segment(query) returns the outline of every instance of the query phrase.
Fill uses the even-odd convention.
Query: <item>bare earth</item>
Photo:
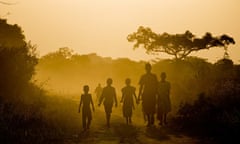
[[[155,126],[148,128],[145,125],[143,118],[139,117],[140,114],[138,112],[138,117],[133,117],[133,125],[126,125],[124,119],[121,114],[121,108],[113,108],[113,113],[111,119],[111,127],[107,128],[105,125],[105,113],[101,107],[96,109],[96,110],[93,114],[93,119],[92,124],[90,130],[83,132],[82,129],[76,130],[76,134],[74,134],[65,139],[63,143],[68,144],[125,144],[157,144],[161,143],[162,144],[191,144],[202,143],[198,139],[189,137],[179,133],[172,130],[166,126],[162,127],[157,125],[157,122],[155,122]],[[76,117],[79,121],[79,128],[81,125],[81,114],[77,114]]]

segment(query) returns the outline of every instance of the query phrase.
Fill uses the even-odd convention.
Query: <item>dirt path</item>
[[[69,144],[83,144],[81,143],[88,144],[149,144],[159,144],[157,143],[166,144],[191,144],[200,143],[200,141],[196,139],[188,137],[176,132],[173,132],[170,128],[157,126],[149,128],[146,128],[144,122],[141,118],[133,117],[133,125],[126,125],[123,118],[120,113],[116,114],[112,114],[111,123],[112,121],[111,128],[106,128],[105,123],[105,115],[102,109],[98,108],[93,115],[94,117],[90,130],[86,132],[80,132],[75,134],[64,140],[64,143]]]

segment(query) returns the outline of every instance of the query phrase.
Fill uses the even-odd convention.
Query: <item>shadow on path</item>
[[[147,128],[142,121],[136,118],[132,125],[127,125],[124,123],[124,119],[121,115],[113,114],[112,119],[111,127],[107,128],[105,125],[105,119],[103,118],[104,112],[98,109],[95,113],[95,119],[92,124],[91,129],[85,132],[80,132],[80,130],[75,134],[68,138],[63,141],[64,144],[86,144],[84,143],[91,144],[145,144],[149,143],[154,144],[162,143],[160,144],[198,144],[200,140],[183,135],[181,132],[175,131],[169,126],[164,126],[166,127],[160,126],[155,126]]]

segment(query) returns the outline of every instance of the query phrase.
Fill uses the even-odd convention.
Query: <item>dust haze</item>
[[[0,134],[0,143],[7,143],[71,143],[88,143],[92,144],[99,143],[124,143],[128,144],[157,143],[228,143],[239,141],[240,119],[240,65],[233,62],[228,52],[228,46],[236,43],[232,36],[225,34],[214,36],[209,32],[201,37],[196,36],[187,29],[185,33],[177,34],[165,33],[161,34],[155,33],[148,27],[139,26],[136,32],[130,32],[125,38],[127,42],[134,43],[132,48],[143,48],[147,54],[165,53],[174,57],[170,59],[154,59],[150,61],[135,61],[128,57],[116,58],[99,56],[97,53],[83,54],[73,51],[71,47],[63,47],[42,56],[38,56],[38,48],[36,44],[26,40],[23,29],[17,24],[10,24],[6,19],[0,18]],[[145,117],[144,101],[139,99],[133,102],[135,107],[132,114],[132,124],[126,123],[123,114],[123,105],[120,101],[123,92],[122,88],[126,86],[125,82],[127,78],[131,79],[131,86],[135,87],[138,96],[140,78],[146,73],[145,68],[146,63],[151,64],[154,77],[154,82],[158,87],[161,81],[160,74],[166,72],[166,79],[169,83],[167,95],[170,94],[171,109],[163,125],[155,113],[157,99],[148,105],[153,106],[154,119],[149,126],[149,117]],[[105,88],[108,77],[112,79],[117,95],[118,106],[112,109],[111,126],[106,126],[106,105],[100,106],[96,96],[95,89],[100,84]],[[86,103],[90,101],[90,96],[82,90],[85,85],[89,86],[95,108],[95,113],[88,109],[88,117],[92,117],[92,122],[88,130],[83,129],[83,113],[79,109],[80,98],[83,94],[89,96]],[[189,53],[205,50],[211,50],[208,48],[222,48],[224,56],[214,63],[200,57],[192,57]],[[160,95],[157,87],[155,95]],[[8,4],[0,0],[0,4]]]

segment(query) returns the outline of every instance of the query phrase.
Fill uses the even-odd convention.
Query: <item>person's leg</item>
[[[159,106],[158,105],[157,112],[157,118],[160,122],[161,120],[161,110]]]
[[[82,123],[83,129],[85,132],[86,128],[86,115],[83,111],[82,116]]]
[[[109,113],[108,116],[108,127],[110,127],[110,125],[111,113]]]
[[[164,124],[167,125],[167,113],[164,113],[164,117],[163,115],[164,119]]]
[[[109,129],[110,125],[110,121],[112,110],[112,105],[106,104],[105,106],[104,104],[106,116],[107,126]]]
[[[128,117],[125,117],[126,121],[127,126],[129,122],[128,120]]]
[[[131,125],[132,122],[131,117],[129,117],[129,122]]]
[[[147,116],[147,126],[148,128],[151,124],[151,119],[150,114],[146,114]]]
[[[148,119],[148,114],[146,112],[146,106],[144,102],[142,102],[142,109],[144,120],[145,124],[147,122],[148,123],[150,121],[148,121],[149,117]],[[147,126],[149,125],[147,123]]]
[[[87,125],[87,129],[91,128],[90,127],[92,118],[90,117],[88,117]]]
[[[147,116],[143,111],[143,116],[145,124],[147,121]]]
[[[159,115],[159,122],[160,120],[159,125],[163,125],[163,114],[161,112]]]
[[[110,127],[110,120],[111,114],[110,113],[106,113],[107,126],[108,127]]]
[[[106,123],[108,126],[108,113],[106,113]]]
[[[154,120],[155,122],[154,118],[154,114],[150,114],[150,124],[153,125],[154,125]]]

